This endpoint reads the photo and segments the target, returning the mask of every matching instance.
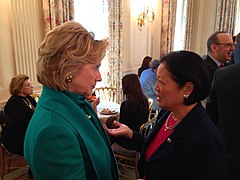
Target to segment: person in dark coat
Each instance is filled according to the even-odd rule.
[[[208,94],[211,84],[206,65],[200,56],[195,53],[187,51],[177,51],[168,54],[162,58],[157,73],[157,83],[155,87],[157,93],[159,106],[166,111],[157,121],[155,126],[146,138],[139,133],[131,130],[127,126],[114,120],[115,129],[108,129],[105,125],[104,127],[109,134],[114,137],[125,138],[121,143],[127,148],[141,152],[141,156],[139,162],[139,169],[141,178],[153,180],[163,179],[172,180],[224,180],[226,160],[224,144],[219,131],[210,119],[200,101],[205,99]]]
[[[210,35],[210,36],[207,41],[207,48],[208,52],[207,56],[204,57],[205,62],[208,64],[209,72],[210,70],[211,79],[213,79],[214,72],[220,67],[224,67],[229,65],[230,64],[229,62],[231,59],[231,55],[234,50],[235,50],[235,45],[234,47],[232,36],[228,33],[225,31],[217,31]]]
[[[23,150],[25,133],[36,106],[36,102],[33,97],[29,96],[34,93],[33,92],[33,87],[27,75],[20,74],[12,78],[11,83],[10,81],[9,89],[11,96],[8,100],[4,108],[4,112],[10,117],[11,121],[14,124],[10,125],[6,124],[3,128],[1,135],[1,141],[7,150],[13,153],[18,155],[23,156]]]
[[[206,109],[209,115],[219,129],[223,137],[226,148],[227,158],[227,175],[226,180],[239,180],[240,178],[239,170],[240,166],[240,136],[239,132],[240,128],[240,120],[239,116],[240,106],[240,93],[239,95],[240,89],[240,62],[237,63],[222,69],[216,70],[212,86],[209,97],[207,99]]]

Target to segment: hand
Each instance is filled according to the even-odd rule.
[[[132,138],[133,133],[131,129],[126,125],[124,124],[119,123],[121,122],[115,121],[113,123],[114,128],[112,129],[106,128],[108,127],[104,124],[103,126],[105,130],[106,130],[109,135],[116,137],[126,137],[130,139]]]

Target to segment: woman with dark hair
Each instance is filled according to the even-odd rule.
[[[134,150],[141,152],[141,157],[139,161],[139,169],[141,177],[146,179],[189,180],[201,180],[205,179],[218,180],[223,180],[225,175],[225,167],[226,161],[224,145],[218,130],[209,117],[201,103],[201,100],[205,99],[208,94],[211,84],[211,80],[208,75],[207,66],[200,56],[193,52],[185,51],[172,52],[163,57],[157,72],[157,83],[155,87],[158,98],[158,104],[161,108],[166,110],[160,118],[156,122],[155,126],[146,138],[139,133],[130,129],[125,125],[115,121],[113,122],[115,129],[108,129],[105,125],[104,127],[111,136],[118,137],[125,137],[125,147],[129,147]]]
[[[141,66],[138,70],[138,77],[140,78],[142,72],[147,69],[150,68],[151,63],[152,61],[152,57],[147,56],[145,57],[144,58],[142,62]]]
[[[121,103],[120,110],[120,122],[127,125],[130,129],[137,131],[139,131],[140,128],[143,123],[147,122],[148,118],[149,111],[148,110],[148,101],[144,94],[143,93],[140,84],[138,76],[135,74],[126,74],[122,79],[122,83],[123,95],[124,93],[126,99]]]

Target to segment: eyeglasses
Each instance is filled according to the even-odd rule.
[[[220,45],[224,45],[230,48],[233,46],[237,45],[233,43],[214,43],[212,44]]]
[[[34,86],[30,83],[28,83],[28,84],[24,86],[24,88],[28,87],[32,87]]]

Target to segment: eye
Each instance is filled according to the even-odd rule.
[[[102,64],[97,64],[95,67],[95,69],[99,70],[99,69],[101,65]]]
[[[160,80],[158,80],[158,83],[161,85],[165,85],[166,83],[164,81]]]

